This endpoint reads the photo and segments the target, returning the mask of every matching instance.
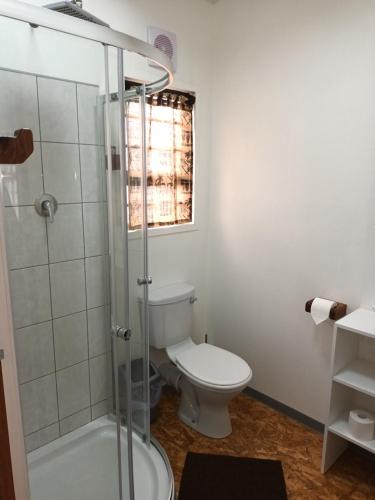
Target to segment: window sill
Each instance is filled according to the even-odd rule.
[[[154,237],[167,236],[176,234],[181,233],[196,231],[200,228],[194,223],[187,223],[185,224],[181,224],[173,226],[168,226],[152,228],[148,228],[148,237]],[[129,240],[135,240],[141,238],[141,230],[132,230],[134,231],[129,231],[128,236]]]

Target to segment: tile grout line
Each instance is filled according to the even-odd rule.
[[[94,148],[100,148],[104,149],[105,145],[104,144],[96,143],[91,143],[75,142],[59,141],[43,140],[45,141],[37,140],[32,141],[36,143],[41,143],[41,142],[49,144],[59,144],[70,145],[74,145],[79,146],[77,145],[86,146],[91,146]]]
[[[89,360],[94,360],[100,357],[105,356],[107,355],[107,351],[104,352],[96,355],[89,358],[87,357],[77,362],[55,370],[56,371],[49,372],[37,377],[21,383],[18,385],[22,386],[36,381],[47,377],[61,372],[77,366],[81,364],[87,363],[88,365]]]
[[[32,432],[25,435],[25,437],[29,437],[39,432],[49,428],[53,426],[54,425],[59,424],[59,420],[57,420],[45,426],[44,426],[37,430]],[[90,409],[91,411],[92,406],[86,406],[80,410],[77,411],[63,418],[62,420],[65,420],[71,417],[75,416],[84,411]],[[93,405],[94,406],[98,405],[104,402],[107,402],[109,398],[106,398],[99,401]],[[82,426],[80,426],[73,430],[75,430],[81,427]],[[55,440],[54,438],[52,441]],[[96,417],[99,418],[101,417]]]
[[[47,252],[48,266],[49,284],[50,302],[51,322],[52,338],[53,347],[54,375],[55,380],[56,402],[56,406],[58,421],[58,433],[61,437],[60,420],[59,395],[57,380],[56,350],[55,345],[55,337],[53,317],[52,291],[50,257],[49,240],[47,222],[45,219],[46,237]],[[37,89],[37,95],[38,115],[40,134],[40,153],[41,157],[42,177],[43,192],[45,192],[44,164],[43,157],[43,147],[41,127],[40,107],[39,90],[39,79],[40,78],[36,77]]]
[[[65,263],[80,261],[84,261],[93,258],[103,257],[104,256],[108,254],[95,254],[97,255],[92,255],[85,257],[86,256],[59,261],[53,261],[43,264],[38,264],[30,266],[13,268],[9,269],[9,271],[19,271],[27,269],[32,269],[38,267],[44,267],[48,265],[62,264]]]
[[[51,316],[50,318],[42,321],[30,324],[15,328],[16,332],[17,331],[27,328],[40,325],[51,322],[52,321],[70,317],[75,315],[86,311],[86,309],[82,309],[84,310],[75,311],[71,313],[65,315],[54,317]],[[87,311],[89,311],[97,309],[104,307],[105,307],[109,304],[103,304],[101,305],[100,305],[88,308]]]
[[[25,435],[25,439],[30,438],[35,435],[40,434],[41,432],[51,428],[57,425],[57,437],[53,437],[52,439],[49,439],[42,444],[39,444],[31,449],[27,450],[27,454],[32,452],[52,442],[81,428],[82,425],[78,425],[77,427],[73,427],[70,431],[66,432],[60,436],[59,432],[60,428],[60,421],[58,420],[44,426],[37,430]],[[89,410],[89,416],[90,420],[83,425],[83,426],[88,424],[92,421],[94,421],[104,416],[107,412],[100,414],[94,418],[92,418],[92,408],[103,403],[107,403],[108,405],[109,398],[106,398],[95,403],[95,405],[86,407],[63,418],[61,421],[63,421],[76,416],[84,411]]]
[[[59,202],[59,206],[65,206],[85,204],[93,205],[94,204],[105,204],[108,202],[105,200],[100,200],[96,201],[87,201],[81,202],[83,201],[73,202]],[[18,208],[35,207],[35,204],[34,204],[27,203],[18,205],[12,204],[4,204],[5,209],[6,208]]]
[[[84,212],[83,199],[82,168],[81,148],[80,139],[80,130],[79,113],[78,90],[78,86],[76,82],[75,86],[76,104],[77,134],[78,134],[78,150],[79,160],[80,178],[81,200],[81,210],[82,224],[83,240],[84,262],[84,270],[85,292],[86,316],[86,340],[87,344],[88,364],[88,379],[89,391],[90,413],[90,420],[92,420],[92,402],[91,385],[90,352],[90,346],[88,324],[88,300],[87,293],[88,295],[87,282],[86,259],[86,244]]]

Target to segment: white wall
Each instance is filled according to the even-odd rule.
[[[369,306],[375,297],[375,136],[375,5],[373,1],[333,0],[238,0],[234,2],[219,2],[215,8],[217,18],[213,82],[213,149],[209,249],[208,253],[210,312],[209,330],[217,343],[243,356],[254,369],[252,387],[318,420],[324,420],[327,394],[332,333],[332,323],[316,328],[304,310],[305,301],[317,295],[347,302],[351,310],[360,305]]]

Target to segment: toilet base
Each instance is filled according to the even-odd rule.
[[[202,425],[202,422],[198,422],[192,419],[182,411],[178,410],[178,416],[182,422],[195,430],[200,433],[208,437],[219,439],[224,438],[228,436],[232,433],[232,428],[229,415],[226,422],[220,422],[219,425],[212,425],[212,423],[207,426]]]
[[[181,400],[178,412],[180,420],[195,430],[206,436],[213,438],[224,438],[232,433],[231,419],[228,410],[228,402],[235,396],[241,392],[242,387],[238,389],[229,391],[216,391],[196,386],[183,376],[179,385],[179,389],[181,389]]]

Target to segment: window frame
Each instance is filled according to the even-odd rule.
[[[193,163],[192,186],[192,221],[190,222],[167,225],[156,227],[148,226],[148,236],[153,237],[166,236],[174,234],[197,231],[199,228],[196,221],[196,144],[196,133],[195,129],[196,119],[196,112],[197,92],[192,90],[185,90],[172,84],[169,89],[194,95],[196,99],[192,112],[192,124],[193,146],[192,148],[193,152]],[[128,229],[128,236],[129,240],[133,240],[143,238],[142,234],[143,228],[137,229]],[[146,82],[138,79],[129,78],[125,79],[135,83],[142,84]]]

